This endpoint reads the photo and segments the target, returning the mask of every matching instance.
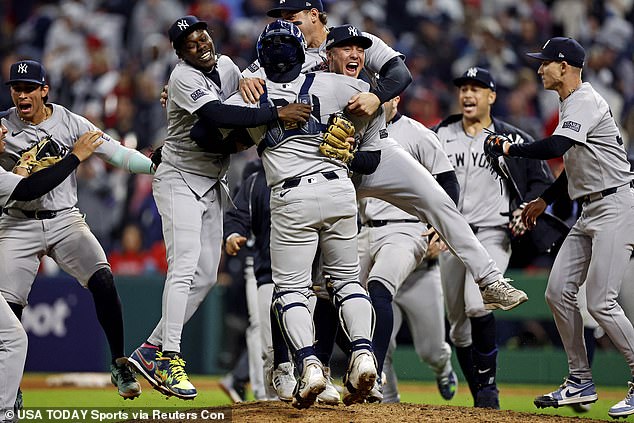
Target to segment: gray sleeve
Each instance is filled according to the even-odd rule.
[[[415,138],[419,141],[416,144],[418,152],[421,156],[419,160],[423,166],[429,170],[432,175],[437,175],[444,172],[453,171],[454,169],[447,156],[436,134],[432,131],[425,128],[420,128],[418,137]]]
[[[600,113],[601,111],[597,105],[593,105],[584,98],[583,101],[569,101],[562,107],[559,122],[552,135],[560,135],[571,139],[580,144],[587,144],[587,137],[588,131],[598,123],[601,118]]]
[[[0,166],[0,207],[4,207],[8,201],[19,182],[23,179],[23,177],[13,173],[5,170]]]
[[[177,74],[170,77],[168,90],[169,94],[169,100],[174,101],[177,105],[192,115],[203,105],[209,102],[221,100],[217,92],[209,88],[209,84],[201,73],[193,68],[188,67],[180,67]]]
[[[362,34],[372,40],[372,46],[365,50],[365,61],[364,65],[371,73],[378,73],[385,64],[394,57],[405,56],[401,53],[396,51],[387,45],[384,41],[372,34],[365,32]]]

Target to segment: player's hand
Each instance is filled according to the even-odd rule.
[[[166,109],[168,97],[168,86],[166,83],[163,88],[161,92],[160,99],[161,106]]]
[[[546,202],[541,198],[539,197],[526,204],[521,214],[521,220],[524,225],[529,229],[533,229],[535,227],[537,218],[546,210],[547,206]]]
[[[239,90],[242,97],[244,101],[248,103],[255,104],[259,101],[260,97],[264,92],[265,81],[260,78],[241,78],[239,81]]]
[[[225,245],[225,249],[226,253],[232,256],[236,256],[241,247],[245,245],[247,241],[246,237],[239,235],[232,235],[227,238]]]
[[[299,103],[291,103],[287,105],[277,109],[278,115],[278,119],[284,122],[297,123],[303,124],[307,122],[310,116],[312,110],[312,106],[310,105]]]
[[[370,116],[374,114],[378,109],[381,105],[381,101],[375,94],[367,92],[362,92],[364,93],[355,94],[348,102],[347,110],[353,115],[358,116]]]
[[[511,213],[511,220],[508,226],[513,236],[516,237],[522,236],[528,229],[522,221],[521,215],[527,204],[528,203],[523,203]]]
[[[434,228],[430,228],[430,229],[422,234],[424,236],[430,238],[428,243],[428,247],[425,255],[425,259],[436,259],[442,251],[447,251],[447,247],[443,240],[438,235]]]
[[[93,153],[105,140],[102,138],[103,132],[99,131],[88,131],[81,136],[75,143],[73,148],[72,153],[79,158],[80,161],[84,161],[93,154]]]

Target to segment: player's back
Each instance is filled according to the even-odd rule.
[[[301,75],[295,80],[288,83],[277,83],[266,81],[267,99],[277,105],[295,102],[311,102],[313,109],[309,123],[300,127],[295,124],[270,124],[264,141],[267,145],[262,157],[268,184],[272,186],[286,179],[318,172],[330,171],[345,168],[343,162],[325,157],[319,150],[323,137],[323,131],[330,115],[344,109],[353,95],[368,90],[369,86],[365,82],[341,75],[325,73]],[[353,119],[358,137],[362,137],[372,118],[355,118]]]

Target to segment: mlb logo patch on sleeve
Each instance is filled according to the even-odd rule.
[[[248,66],[248,70],[253,73],[255,73],[259,68],[258,64],[255,62]]]
[[[570,129],[576,132],[579,132],[581,128],[581,124],[576,122],[570,121],[565,121],[562,126],[563,129]]]
[[[381,129],[379,132],[379,138],[382,139],[386,138],[388,137],[388,133],[387,129]]]
[[[197,100],[205,95],[206,95],[206,93],[205,91],[201,89],[197,89],[197,90],[190,94],[191,98],[195,101],[197,101]]]

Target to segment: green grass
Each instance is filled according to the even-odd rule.
[[[172,397],[167,399],[143,382],[143,395],[132,401],[123,399],[117,395],[114,387],[98,389],[60,388],[41,389],[36,388],[24,388],[24,404],[26,408],[62,408],[66,407],[83,408],[152,408],[175,407],[184,409],[204,408],[231,404],[228,398],[217,386],[218,377],[200,376],[195,375],[191,378],[199,388],[198,397],[191,401],[183,401]],[[600,398],[587,413],[577,414],[569,407],[553,408],[538,410],[533,404],[533,397],[551,391],[556,386],[523,385],[509,384],[500,386],[501,409],[523,412],[610,420],[607,414],[608,408],[623,398],[626,392],[625,387],[621,389],[614,387],[598,387],[597,390]],[[428,382],[402,382],[400,386],[402,402],[472,407],[472,399],[464,384],[460,385],[456,397],[451,401],[444,401],[436,391],[435,384]]]

